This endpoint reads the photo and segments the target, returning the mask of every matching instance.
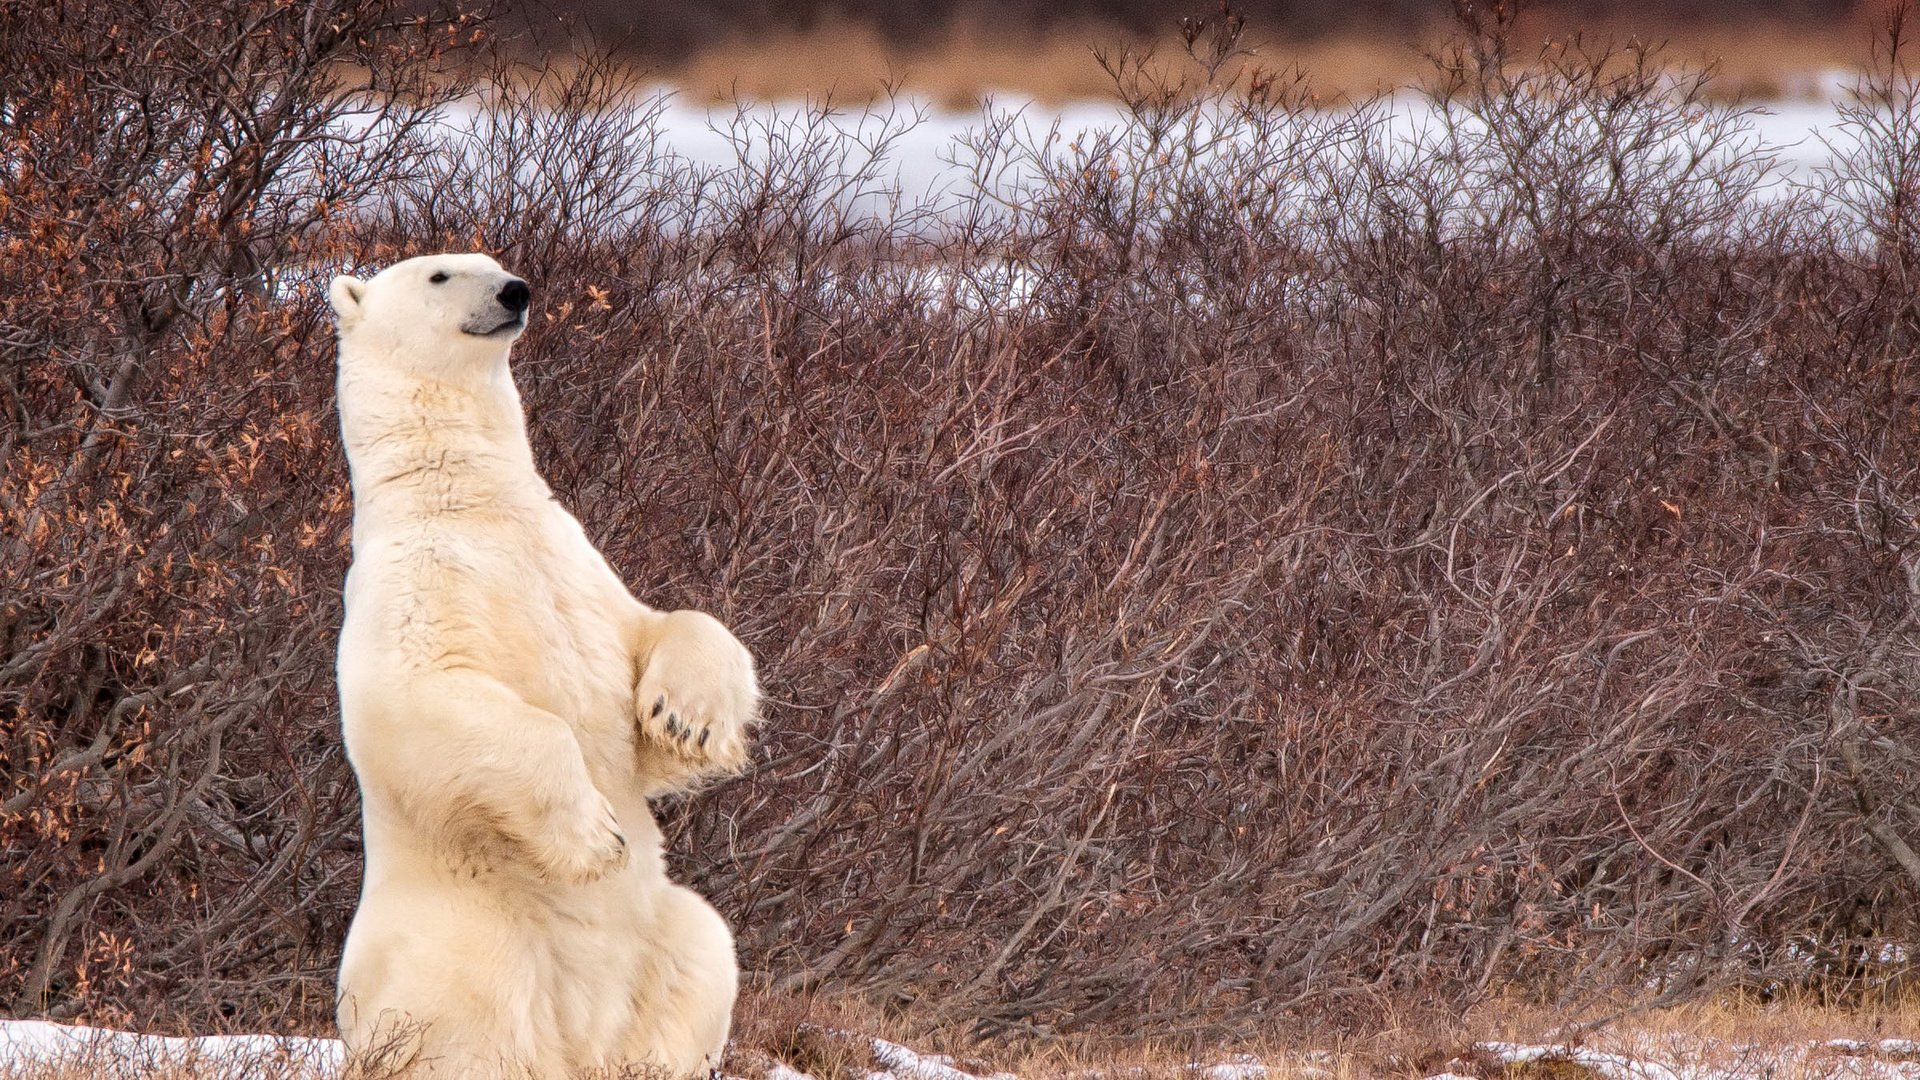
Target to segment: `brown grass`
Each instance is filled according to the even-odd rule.
[[[1838,1005],[1797,996],[1764,1004],[1735,995],[1625,1015],[1595,1027],[1564,1010],[1518,1000],[1488,1001],[1463,1013],[1438,1010],[1391,1015],[1372,1030],[1345,1035],[1253,1034],[1230,1040],[1183,1037],[1168,1031],[1134,1031],[1121,1038],[981,1041],[968,1025],[886,1010],[842,994],[796,995],[750,990],[743,996],[726,1072],[755,1080],[776,1060],[825,1080],[862,1076],[876,1067],[867,1040],[871,1035],[952,1058],[958,1068],[979,1075],[1006,1071],[1025,1078],[1084,1076],[1096,1071],[1133,1080],[1191,1077],[1190,1065],[1250,1058],[1265,1063],[1275,1080],[1349,1080],[1355,1078],[1428,1076],[1445,1071],[1490,1080],[1593,1080],[1599,1073],[1567,1054],[1505,1064],[1485,1043],[1574,1047],[1696,1069],[1804,1080],[1851,1074],[1845,1056],[1893,1064],[1910,1061],[1913,1055],[1877,1047],[1878,1040],[1920,1037],[1920,998]],[[1837,1039],[1867,1043],[1862,1050],[1835,1049],[1823,1045]]]
[[[1520,1001],[1492,1001],[1476,1007],[1463,1019],[1476,1040],[1552,1044],[1572,1039],[1602,1049],[1687,1042],[1769,1046],[1810,1045],[1838,1039],[1906,1038],[1920,1035],[1920,999],[1900,998],[1870,1002],[1826,1003],[1800,994],[1765,1003],[1738,994],[1661,1009],[1629,1012],[1595,1028],[1560,1010]]]
[[[781,29],[722,42],[656,65],[655,75],[701,101],[826,99],[869,104],[896,87],[950,109],[971,110],[988,98],[1025,97],[1047,104],[1112,99],[1113,85],[1094,53],[1123,45],[1155,48],[1164,58],[1180,55],[1169,21],[1168,35],[1157,41],[1097,23],[1039,29],[1015,35],[975,24],[959,26],[935,42],[898,42],[858,23],[836,23],[801,31]],[[1861,71],[1868,62],[1868,19],[1859,13],[1812,26],[1774,21],[1684,23],[1656,18],[1575,20],[1551,13],[1525,15],[1520,33],[1529,40],[1583,33],[1593,38],[1666,43],[1668,59],[1679,65],[1717,67],[1716,96],[1753,100],[1801,99],[1825,93],[1830,73]],[[1318,91],[1328,99],[1361,98],[1421,80],[1430,69],[1425,55],[1447,38],[1448,27],[1361,34],[1352,30],[1304,38],[1268,34],[1256,23],[1247,34],[1258,65],[1306,71]]]
[[[778,1063],[822,1080],[857,1080],[881,1068],[870,1041],[879,1036],[925,1055],[943,1055],[958,1069],[982,1077],[1005,1072],[1030,1080],[1101,1075],[1128,1080],[1192,1080],[1192,1065],[1254,1060],[1265,1065],[1272,1080],[1367,1080],[1452,1073],[1487,1080],[1593,1080],[1602,1074],[1576,1059],[1581,1051],[1619,1054],[1666,1066],[1795,1080],[1858,1076],[1860,1063],[1909,1064],[1912,1054],[1878,1047],[1878,1041],[1920,1034],[1920,1002],[1841,1007],[1800,1000],[1761,1004],[1729,998],[1644,1013],[1571,1037],[1567,1013],[1523,1002],[1489,1002],[1450,1022],[1434,1016],[1391,1022],[1376,1031],[1350,1036],[1193,1040],[1144,1030],[1115,1041],[982,1042],[964,1025],[923,1022],[841,994],[782,994],[749,988],[737,1006],[734,1036],[722,1073],[745,1080],[764,1080]],[[317,1080],[322,1074],[270,1049],[235,1056],[161,1059],[99,1048],[53,1062],[0,1064],[0,1080],[71,1080],[121,1077],[160,1080]],[[1485,1044],[1496,1042],[1567,1048],[1528,1062],[1506,1063]],[[344,1080],[380,1080],[392,1071],[383,1063],[357,1062]],[[1831,1039],[1863,1042],[1860,1049],[1828,1047]]]

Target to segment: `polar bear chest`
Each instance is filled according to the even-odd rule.
[[[500,631],[491,636],[493,669],[530,703],[570,720],[584,742],[613,725],[624,746],[632,721],[632,697],[635,675],[631,645],[638,606],[570,516],[550,503],[553,512],[524,536],[511,536],[497,549],[499,564],[480,576],[492,582],[486,602]]]
[[[486,672],[531,704],[568,721],[597,771],[624,766],[631,756],[635,670],[631,643],[642,611],[569,515],[551,502],[538,513],[453,521],[425,520],[378,532],[357,548],[348,586],[348,619],[342,635],[371,645],[342,650],[344,655],[381,657],[404,668],[461,668]]]

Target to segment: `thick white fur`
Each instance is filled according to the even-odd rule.
[[[556,1078],[630,1066],[671,1077],[703,1075],[720,1060],[738,977],[729,928],[704,899],[668,880],[648,799],[742,767],[758,695],[750,654],[718,621],[693,611],[660,613],[636,601],[535,471],[507,355],[517,327],[481,336],[512,317],[499,292],[513,278],[483,254],[410,258],[365,281],[337,277],[329,290],[340,324],[339,404],[354,496],[353,551],[338,658],[345,744],[363,791],[366,877],[340,969],[340,1028],[352,1051],[398,1044],[415,1061],[408,1076]]]

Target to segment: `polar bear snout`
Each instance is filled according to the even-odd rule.
[[[483,337],[515,337],[525,326],[525,315],[530,306],[532,290],[526,281],[516,277],[510,277],[493,293],[491,310],[474,316],[461,328],[467,333]]]
[[[526,311],[530,304],[530,288],[524,280],[514,278],[502,286],[497,295],[498,302],[509,311],[517,315]]]

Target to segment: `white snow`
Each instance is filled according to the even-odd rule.
[[[1128,114],[1115,102],[1085,102],[1053,107],[1015,98],[999,98],[975,110],[945,110],[924,101],[905,100],[894,106],[839,112],[811,132],[846,156],[846,165],[861,165],[863,156],[878,150],[879,165],[867,200],[877,207],[887,203],[878,193],[895,188],[910,201],[919,198],[938,203],[942,196],[967,189],[976,160],[970,144],[995,127],[1018,132],[1026,146],[1056,149],[1093,142],[1125,125]],[[661,87],[654,124],[658,151],[706,168],[730,169],[758,164],[774,145],[792,141],[807,126],[808,106],[800,102],[760,103],[738,106],[707,106],[691,103]],[[1736,141],[1774,156],[1776,177],[1789,184],[1814,182],[1818,169],[1853,147],[1853,133],[1843,126],[1840,105],[1846,95],[1837,85],[1830,96],[1763,103],[1741,113],[1749,139]],[[1418,93],[1401,92],[1368,109],[1388,143],[1409,144],[1431,139],[1438,126],[1439,108]],[[990,171],[996,188],[1014,189],[1034,178],[1031,160],[998,160]],[[1334,108],[1323,114],[1304,113],[1294,121],[1305,138],[1311,129],[1347,112]]]
[[[1855,1054],[1876,1054],[1892,1057],[1920,1056],[1920,1040],[1900,1039],[1884,1039],[1873,1041],[1840,1038],[1829,1040],[1822,1044],[1824,1048],[1842,1053]]]
[[[1545,1060],[1563,1060],[1589,1068],[1610,1080],[1690,1080],[1676,1068],[1622,1054],[1586,1049],[1540,1045],[1529,1045],[1489,1042],[1480,1045],[1504,1062],[1521,1063]]]
[[[338,1074],[346,1056],[338,1040],[264,1035],[215,1035],[195,1037],[169,1037],[33,1020],[0,1020],[0,1067],[23,1064],[55,1064],[84,1061],[95,1069],[112,1069],[104,1075],[140,1075],[159,1066],[190,1064],[211,1068],[276,1065],[304,1071],[318,1078]]]
[[[1248,1055],[1239,1055],[1227,1061],[1213,1064],[1189,1066],[1188,1072],[1205,1080],[1264,1080],[1269,1074],[1269,1068],[1258,1059]]]
[[[1834,1038],[1761,1047],[1677,1036],[1659,1038],[1625,1033],[1606,1043],[1607,1048],[1500,1042],[1481,1043],[1480,1048],[1502,1062],[1514,1064],[1554,1060],[1580,1065],[1609,1080],[1746,1080],[1753,1077],[1810,1075],[1832,1080],[1920,1080],[1920,1040],[1903,1038],[1861,1039]],[[18,1067],[86,1063],[89,1075],[113,1078],[144,1076],[164,1067],[193,1066],[238,1077],[264,1074],[311,1080],[332,1080],[342,1074],[346,1057],[340,1043],[333,1039],[260,1035],[221,1035],[179,1038],[31,1020],[0,1020],[0,1076]],[[875,1068],[864,1075],[870,1080],[1018,1080],[1008,1072],[983,1076],[960,1069],[949,1056],[922,1053],[884,1039],[857,1037],[870,1044]],[[1196,1080],[1266,1080],[1277,1071],[1254,1056],[1240,1055],[1216,1062],[1190,1064],[1185,1071]],[[765,1071],[765,1080],[814,1080],[810,1075],[777,1062]],[[1424,1080],[1475,1080],[1447,1070]]]
[[[875,1060],[884,1070],[868,1073],[869,1080],[983,1080],[976,1075],[957,1069],[952,1058],[944,1055],[926,1055],[883,1039],[873,1038],[871,1042]],[[984,1080],[1016,1080],[1011,1074],[995,1073]]]
[[[1754,1077],[1815,1076],[1828,1080],[1920,1080],[1920,1061],[1912,1057],[1917,1044],[1913,1040],[1889,1039],[1870,1041],[1842,1039],[1763,1046],[1726,1043],[1711,1039],[1676,1036],[1658,1039],[1628,1035],[1618,1037],[1619,1049],[1491,1042],[1479,1045],[1501,1061],[1512,1064],[1548,1060],[1566,1061],[1589,1069],[1608,1080],[1747,1080]]]

